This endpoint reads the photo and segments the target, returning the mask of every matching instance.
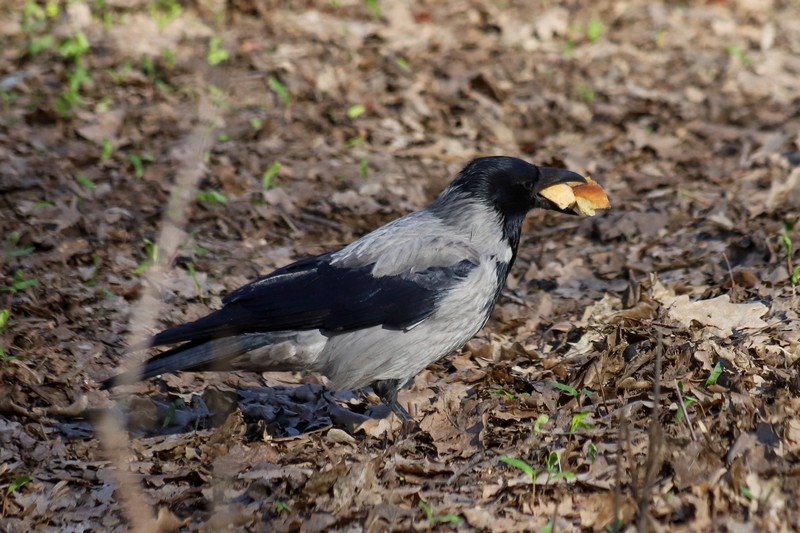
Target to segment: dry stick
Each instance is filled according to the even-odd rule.
[[[733,275],[731,265],[728,258],[726,253],[722,251],[722,255],[727,267],[728,272],[731,283],[731,290],[734,291],[736,287],[736,283]]]
[[[626,418],[622,416],[624,409],[620,409],[619,416],[619,422],[617,456],[617,460],[615,468],[615,486],[613,496],[613,513],[614,519],[611,530],[614,533],[618,532],[621,526],[620,509],[620,502],[622,479],[622,470],[623,450],[622,441],[627,439],[627,429]]]
[[[604,377],[603,373],[605,369],[605,363],[597,371],[597,362],[595,361],[592,363],[595,367],[599,377],[600,392],[602,404],[605,411],[606,416],[610,414],[610,410],[607,403],[607,399],[605,394],[604,383]],[[604,362],[604,358],[602,358],[603,364]]]
[[[160,301],[156,289],[164,278],[167,268],[176,254],[184,236],[183,228],[186,224],[188,208],[196,195],[197,185],[205,172],[204,156],[211,147],[212,132],[218,120],[218,114],[208,99],[201,96],[198,108],[199,122],[187,138],[181,163],[163,220],[161,232],[156,242],[159,253],[156,261],[145,273],[142,296],[134,309],[131,319],[132,336],[138,336],[155,324]],[[113,414],[106,414],[98,424],[99,440],[114,468],[112,472],[119,487],[120,503],[129,521],[131,530],[138,532],[152,532],[154,520],[150,505],[141,489],[137,478],[129,469],[130,444],[127,431]]]
[[[660,457],[663,438],[659,420],[660,408],[660,388],[661,366],[663,351],[663,339],[661,331],[656,329],[657,345],[655,350],[654,379],[653,393],[654,397],[654,405],[648,434],[648,451],[645,466],[645,474],[642,486],[637,499],[638,516],[637,531],[644,532],[649,530],[650,523],[649,504],[651,499],[656,476],[661,464]]]
[[[509,447],[491,458],[484,460],[486,453],[492,450],[486,450],[478,452],[468,462],[463,465],[451,475],[447,482],[448,485],[452,485],[459,477],[481,463],[494,461],[496,463],[500,456],[514,449],[514,447]]]
[[[677,392],[679,399],[684,418],[689,429],[692,440],[695,441],[697,440],[686,405],[679,384],[676,382],[675,388]]]

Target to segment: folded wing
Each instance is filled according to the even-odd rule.
[[[281,331],[319,329],[327,335],[380,325],[392,329],[410,329],[426,319],[435,311],[438,300],[455,284],[466,277],[477,265],[468,259],[446,266],[437,266],[414,272],[404,272],[396,275],[376,277],[372,275],[372,265],[355,268],[343,268],[331,265],[331,253],[302,260],[282,268],[235,291],[223,299],[224,307],[194,322],[174,327],[158,334],[145,343],[132,349],[184,342],[198,343],[240,334]]]

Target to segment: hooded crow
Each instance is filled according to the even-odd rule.
[[[462,347],[486,324],[516,257],[524,217],[533,207],[568,212],[538,193],[558,183],[587,182],[581,175],[559,168],[538,167],[513,157],[486,157],[472,160],[430,205],[393,221],[338,250],[299,260],[237,289],[223,299],[223,307],[198,320],[162,331],[128,352],[164,345],[178,345],[149,359],[142,366],[102,382],[104,389],[175,371],[298,371],[324,374],[335,389],[355,389],[369,386],[404,422],[412,419],[396,398],[400,388],[430,364]]]

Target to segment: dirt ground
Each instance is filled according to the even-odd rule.
[[[6,0],[0,7],[0,226],[4,243],[0,276],[0,531],[236,530],[305,531],[463,530],[468,531],[797,531],[800,527],[800,299],[800,4],[787,0],[528,2],[330,0],[321,2],[126,0],[43,2]],[[199,317],[245,281],[309,254],[335,248],[400,215],[423,206],[474,156],[508,154],[589,174],[605,186],[614,208],[589,219],[533,212],[526,223],[517,263],[490,323],[465,349],[425,370],[400,396],[422,428],[409,438],[370,391],[328,391],[315,376],[234,374],[162,376],[109,395],[97,383],[145,357],[122,350],[144,333]]]

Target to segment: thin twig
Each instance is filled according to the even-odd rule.
[[[681,391],[681,387],[680,387],[677,382],[675,388],[677,392],[683,413],[683,417],[685,420],[693,441],[697,440],[693,427],[690,416]]]
[[[599,371],[597,368],[597,363],[595,360],[593,363],[598,373],[599,378],[600,390],[600,394],[602,403],[606,416],[610,414],[610,411],[607,403],[607,399],[605,393],[604,381],[604,377],[603,373],[605,369],[605,363],[600,366]],[[603,363],[605,362],[604,356],[600,356],[603,358]]]
[[[733,275],[731,265],[725,252],[722,252],[722,255],[725,262],[727,266],[729,276],[731,283],[731,290],[734,291],[736,287],[736,283]]]
[[[621,526],[620,509],[620,501],[622,481],[622,462],[624,457],[622,443],[627,439],[627,428],[626,419],[623,415],[624,408],[619,410],[619,423],[618,432],[615,474],[615,484],[613,496],[613,522],[611,526],[611,532],[614,533],[618,532]]]
[[[148,331],[155,324],[161,299],[158,291],[185,235],[184,231],[188,218],[188,210],[196,195],[197,185],[206,171],[204,159],[212,144],[212,132],[219,124],[219,112],[209,98],[201,98],[198,107],[199,122],[187,137],[175,181],[163,217],[157,242],[158,258],[146,271],[144,276],[142,296],[134,309],[130,320],[132,336],[140,336],[141,332]],[[113,466],[112,473],[118,485],[119,502],[129,522],[130,530],[140,532],[153,531],[155,515],[139,484],[137,477],[130,469],[130,443],[127,431],[115,414],[111,413],[102,417],[97,426],[100,443]]]
[[[663,348],[663,337],[660,330],[656,328],[656,341],[654,369],[654,382],[653,386],[654,404],[648,435],[648,449],[642,486],[637,499],[638,516],[637,529],[640,533],[648,531],[651,523],[649,509],[656,477],[661,465],[660,455],[663,442],[663,435],[660,424],[660,395]]]
[[[496,452],[493,450],[485,450],[477,453],[476,456],[451,475],[447,483],[451,485],[461,476],[476,466],[488,463],[495,464],[499,461],[499,457],[506,455],[517,448],[516,446],[511,446]],[[487,453],[495,453],[494,457],[484,458]]]

